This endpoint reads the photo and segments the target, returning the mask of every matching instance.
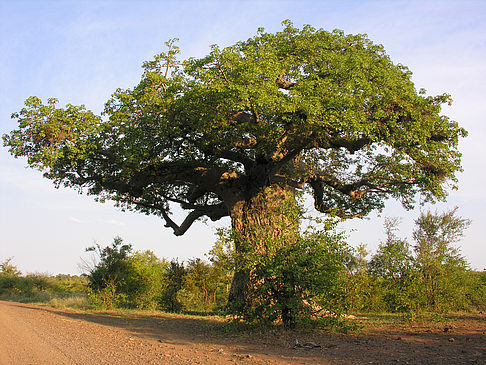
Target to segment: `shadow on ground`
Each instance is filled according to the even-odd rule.
[[[45,311],[72,319],[91,322],[106,326],[121,328],[137,336],[175,345],[198,344],[206,345],[211,348],[225,347],[236,353],[243,354],[260,354],[304,362],[323,363],[328,361],[347,364],[389,364],[398,363],[421,364],[486,364],[486,314],[451,316],[447,323],[431,323],[410,325],[402,324],[391,324],[370,328],[366,327],[362,333],[352,334],[334,334],[316,331],[288,331],[277,329],[264,332],[228,331],[223,321],[210,317],[188,317],[162,313],[153,314],[98,312],[78,312],[26,305],[21,305],[25,308],[38,311]],[[296,338],[300,343],[311,342],[321,346],[313,349],[294,348]]]

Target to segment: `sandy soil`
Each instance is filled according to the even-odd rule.
[[[207,318],[192,318],[161,314],[153,314],[80,312],[0,301],[0,364],[185,364],[396,364],[486,364],[486,314],[481,314],[452,317],[447,323],[403,325],[381,323],[374,321],[367,324],[365,318],[360,318],[365,324],[365,330],[358,334],[346,335],[311,332],[268,331],[264,334],[244,333],[224,333],[220,322]],[[306,343],[310,343],[320,347],[307,348]],[[301,346],[295,346],[296,339]]]

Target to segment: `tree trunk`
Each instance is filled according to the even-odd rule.
[[[235,245],[236,261],[236,268],[228,299],[229,306],[234,312],[241,313],[244,309],[247,299],[246,295],[250,280],[251,270],[248,266],[248,256],[253,255],[269,256],[273,254],[278,247],[294,244],[299,238],[299,213],[293,189],[279,186],[275,184],[262,189],[245,201],[238,201],[231,209],[232,228]]]

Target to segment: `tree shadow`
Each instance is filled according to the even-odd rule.
[[[36,311],[43,311],[71,319],[89,322],[125,330],[137,337],[154,340],[173,345],[199,344],[209,349],[223,347],[239,355],[256,354],[294,361],[317,363],[335,362],[350,364],[370,363],[377,364],[388,364],[398,362],[406,362],[416,364],[486,364],[486,335],[477,328],[469,333],[444,332],[440,324],[430,328],[425,327],[404,329],[402,325],[368,333],[340,334],[317,331],[288,331],[278,328],[265,331],[229,331],[228,327],[222,319],[213,317],[201,317],[178,315],[158,312],[153,314],[130,312],[79,312],[22,304],[17,305]],[[300,343],[311,342],[321,346],[313,349],[294,347],[297,338]],[[465,319],[477,319],[484,322],[484,316],[474,317],[467,315]],[[456,319],[461,320],[463,316],[459,315]]]

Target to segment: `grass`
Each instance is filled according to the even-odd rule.
[[[193,312],[171,313],[158,310],[144,309],[133,309],[119,308],[109,309],[98,307],[91,301],[87,294],[59,294],[37,291],[25,296],[17,293],[4,294],[0,296],[0,300],[5,300],[24,303],[29,303],[46,306],[58,309],[71,309],[76,311],[102,313],[113,315],[157,316],[162,315],[167,318],[186,320],[198,320],[221,323],[217,326],[222,332],[249,336],[283,330],[281,325],[262,326],[249,324],[236,321],[232,321],[230,317],[215,313],[203,313]],[[384,312],[366,313],[353,313],[352,319],[346,320],[345,325],[340,328],[327,327],[326,332],[355,333],[394,330],[416,325],[432,325],[452,320],[469,318],[474,319],[480,318],[483,322],[485,318],[475,312],[455,312],[448,315],[439,315],[435,313],[421,313],[413,318],[412,320],[403,313],[388,313]],[[303,326],[300,330],[316,330],[315,326]]]
[[[60,308],[64,309],[67,308],[79,310],[83,310],[92,309],[92,305],[89,301],[88,297],[85,295],[71,295],[73,296],[62,297],[58,297],[60,298],[55,297],[49,300],[46,304],[52,307],[56,308]]]

